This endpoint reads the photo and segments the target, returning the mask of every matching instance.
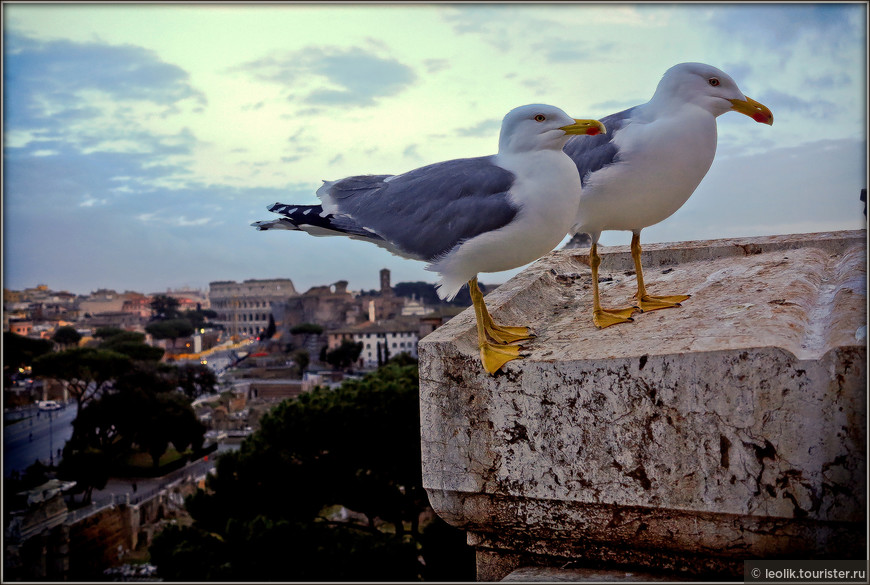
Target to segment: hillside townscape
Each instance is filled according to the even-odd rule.
[[[213,535],[238,522],[252,522],[244,548],[278,528],[257,523],[288,522],[286,538],[312,542],[335,541],[340,550],[308,551],[293,578],[309,578],[337,555],[371,564],[372,578],[384,575],[377,559],[395,566],[397,578],[449,576],[453,568],[432,561],[453,547],[467,555],[461,534],[433,515],[419,479],[419,421],[416,361],[417,341],[471,304],[467,294],[448,304],[440,301],[433,285],[421,282],[391,284],[389,270],[383,269],[378,290],[351,291],[346,280],[298,292],[289,278],[211,282],[207,291],[187,289],[152,293],[100,289],[83,296],[43,286],[18,291],[4,289],[4,531],[4,573],[9,580],[151,580],[197,578],[244,580],[257,573],[265,580],[281,568],[247,551],[207,575],[175,557],[198,541],[203,560],[214,553],[215,541],[200,542],[205,527]],[[272,513],[281,494],[256,499],[266,510],[251,510],[248,501],[259,490],[245,484],[263,475],[258,449],[293,452],[305,485],[288,486],[294,472],[280,468],[269,489],[291,494],[300,505],[288,515]],[[232,486],[220,466],[253,468]],[[385,459],[398,442],[409,450],[405,457]],[[395,407],[365,405],[378,394]],[[324,444],[328,452],[342,455],[323,467]],[[258,559],[257,569],[245,568],[244,559]],[[357,566],[348,578],[359,578],[367,569]],[[215,505],[235,492],[232,505]],[[358,485],[361,468],[371,478]],[[371,433],[372,426],[390,429],[388,433]],[[463,570],[473,570],[473,555]]]

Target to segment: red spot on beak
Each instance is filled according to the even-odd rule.
[[[596,127],[590,127],[586,134],[592,136],[599,134],[600,130]]]
[[[753,114],[752,118],[757,122],[760,123],[767,123],[769,122],[768,117],[764,114],[760,112]]]

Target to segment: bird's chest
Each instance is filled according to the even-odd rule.
[[[618,142],[620,149],[619,162],[601,171],[599,177],[593,177],[586,190],[597,203],[620,209],[619,213],[608,219],[607,229],[638,229],[660,222],[678,210],[689,198],[710,168],[716,151],[716,133],[715,120],[710,123],[693,125],[674,123],[657,127],[641,127],[633,132],[625,132]]]
[[[559,151],[547,151],[525,156],[510,169],[516,174],[516,180],[511,190],[510,198],[520,211],[518,215],[548,224],[555,230],[560,230],[565,223],[565,232],[570,227],[571,217],[579,202],[581,187],[579,175],[573,162]]]

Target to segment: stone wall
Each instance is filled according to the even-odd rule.
[[[117,564],[123,553],[131,548],[131,531],[127,506],[110,506],[69,526],[69,567],[68,580],[90,580],[99,578],[105,568]]]
[[[583,250],[554,251],[485,298],[497,322],[530,325],[538,337],[527,344],[528,358],[508,363],[496,377],[485,374],[478,361],[473,313],[465,312],[419,343],[424,483],[436,512],[453,525],[465,529],[478,552],[478,579],[498,580],[520,566],[626,568],[679,577],[742,579],[743,560],[751,558],[863,558],[866,550],[866,232],[860,231],[646,246],[644,275],[650,294],[692,294],[682,307],[635,315],[635,322],[598,330],[591,322],[591,277]],[[635,291],[635,277],[628,248],[618,247],[603,253],[601,288],[603,306],[624,306]]]
[[[115,497],[116,503],[88,513],[68,513],[62,499],[62,518],[57,522],[46,524],[44,528],[22,532],[22,538],[5,541],[5,577],[11,580],[38,581],[85,581],[104,580],[103,570],[118,565],[129,551],[150,546],[152,539],[168,519],[175,517],[184,510],[184,498],[196,491],[199,480],[190,476],[151,493],[140,494],[132,500],[122,495]],[[58,497],[49,502],[52,514],[58,515],[55,509]],[[46,516],[37,509],[35,515]]]

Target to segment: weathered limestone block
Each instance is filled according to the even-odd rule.
[[[473,312],[467,310],[420,342],[423,482],[436,511],[451,524],[463,528],[478,551],[479,579],[499,579],[523,564],[559,566],[569,560],[698,575],[742,576],[742,560],[753,558],[863,558],[866,545],[866,231],[859,231],[644,246],[644,274],[650,294],[692,294],[682,307],[636,314],[634,322],[598,330],[591,321],[591,277],[586,250],[563,250],[547,255],[485,298],[499,323],[530,325],[538,337],[527,344],[528,358],[508,363],[497,376],[487,376],[478,362]],[[613,247],[602,253],[601,292],[604,307],[627,306],[637,286],[628,247]]]

